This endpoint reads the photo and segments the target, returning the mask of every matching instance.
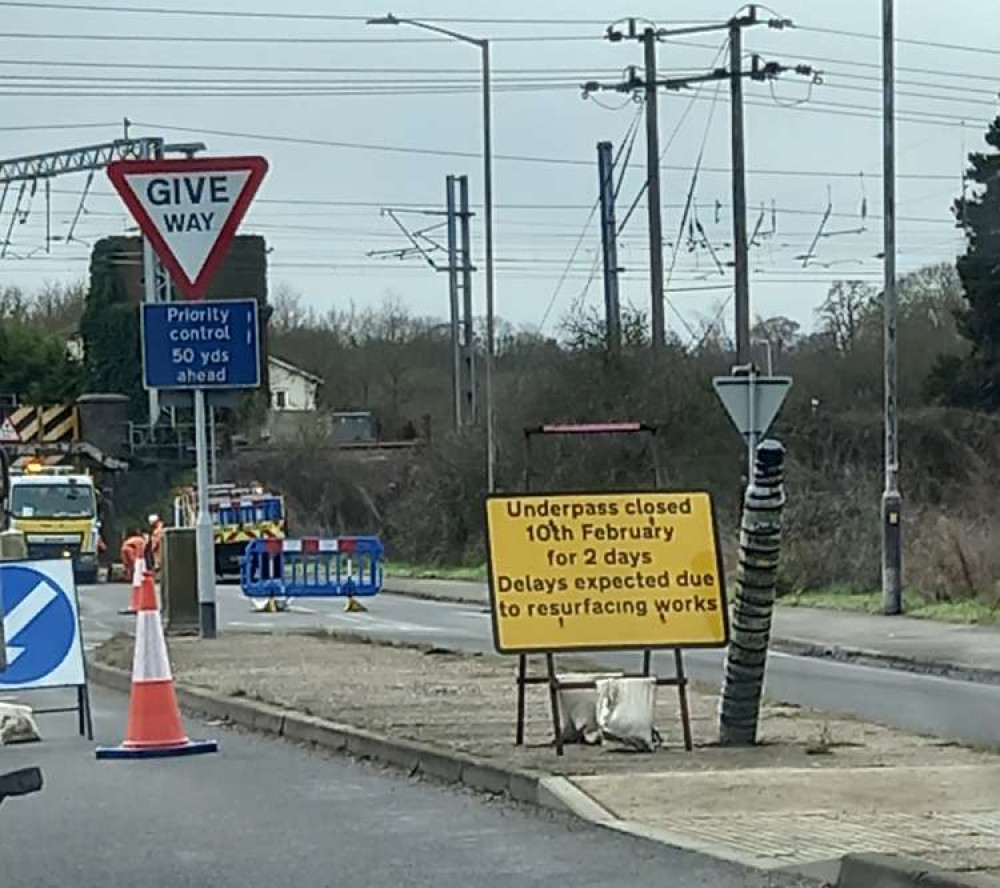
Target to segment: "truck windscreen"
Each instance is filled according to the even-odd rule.
[[[89,518],[95,516],[95,505],[93,492],[88,486],[49,484],[16,485],[11,492],[11,512],[14,518]]]

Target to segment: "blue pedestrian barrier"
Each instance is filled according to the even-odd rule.
[[[241,560],[240,575],[242,592],[249,598],[278,599],[320,597],[343,598],[372,597],[382,589],[384,547],[376,536],[353,536],[328,539],[311,538],[299,539],[259,539],[249,543]]]

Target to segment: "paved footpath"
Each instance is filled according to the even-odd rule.
[[[772,642],[778,650],[809,656],[824,656],[849,661],[891,666],[919,672],[1000,683],[1000,628],[953,624],[903,617],[892,617],[806,608],[779,606],[776,611]],[[418,580],[389,577],[386,581],[386,590],[397,594],[484,605],[490,602],[486,583],[439,580]]]

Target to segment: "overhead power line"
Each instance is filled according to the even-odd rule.
[[[323,66],[210,64],[206,63],[156,63],[156,71],[210,71],[296,73],[393,73],[479,75],[479,70],[473,68],[369,66],[331,67]],[[115,70],[150,70],[149,62],[59,60],[55,59],[22,59],[0,58],[0,66],[87,68]],[[993,75],[939,68],[897,66],[897,72],[926,75],[942,78],[979,81],[989,84],[995,83],[996,79]],[[520,74],[575,73],[587,76],[620,74],[620,68],[597,69],[593,68],[546,67],[542,68],[498,68],[493,71],[497,74]],[[881,66],[874,62],[809,55],[806,61],[880,71]],[[711,44],[667,40],[663,42],[693,48],[715,49]],[[961,87],[938,84],[920,84],[900,80],[899,84],[956,89]],[[689,72],[691,68],[659,68],[665,74],[683,74]],[[862,75],[849,75],[842,71],[824,68],[823,74],[858,78]],[[881,78],[875,74],[866,79],[881,84]]]
[[[66,3],[41,0],[2,0],[0,7],[37,9],[42,10],[153,15],[165,15],[179,17],[218,17],[230,19],[287,20],[317,21],[366,22],[371,16],[319,13],[307,13],[264,11],[239,11],[192,8],[146,7],[83,3]],[[544,26],[580,25],[603,26],[607,22],[601,19],[567,18],[520,18],[420,16],[422,21],[436,23]],[[669,20],[663,24],[701,24],[703,19],[693,20]]]
[[[477,77],[413,76],[346,76],[329,78],[303,77],[219,77],[133,76],[125,84],[119,75],[74,74],[0,74],[0,88],[23,95],[75,93],[106,95],[168,95],[175,91],[184,94],[192,92],[200,96],[261,95],[276,93],[281,95],[380,94],[395,94],[478,91],[481,87]],[[539,91],[557,88],[577,89],[583,74],[577,72],[566,74],[496,74],[494,89]],[[949,85],[939,87],[962,95],[935,95],[927,90],[937,88],[935,84],[913,82],[921,91],[897,91],[899,96],[935,101],[995,106],[996,91]],[[880,95],[878,88],[832,82],[828,73],[823,86],[829,89]],[[861,75],[841,74],[845,79],[872,82],[877,79]],[[848,107],[860,110],[874,110],[872,106],[832,103],[837,107]],[[824,107],[826,103],[816,102],[816,107]],[[897,81],[906,86],[908,81]],[[932,112],[913,111],[919,114]]]
[[[993,82],[992,75],[947,69],[896,65],[896,72],[924,74],[962,79],[972,79]],[[882,67],[880,63],[847,58],[841,56],[837,57],[821,56],[810,53],[801,54],[802,61],[810,63],[835,64],[880,71]],[[668,38],[661,42],[685,48],[710,50],[714,48],[713,44],[686,39]]]
[[[153,122],[133,121],[134,125],[153,131],[174,132],[256,140],[268,142],[408,154],[475,159],[481,158],[479,152],[369,143],[350,142],[274,134],[237,131],[200,127],[187,127]],[[746,171],[751,175],[783,177],[817,177],[831,179],[858,179],[859,171],[764,169],[757,168]],[[496,154],[493,159],[509,162],[535,163],[543,165],[560,165],[593,168],[592,160],[524,155]],[[899,173],[897,178],[905,180],[921,180],[954,182],[956,177],[955,173]],[[702,174],[711,173],[731,175],[729,168],[702,167]],[[689,172],[694,168],[690,165],[662,165],[665,170]],[[880,173],[864,171],[865,179],[880,179]]]
[[[152,67],[156,72],[173,71],[211,71],[224,72],[263,73],[359,74],[368,76],[382,74],[474,76],[478,78],[481,73],[479,69],[455,67],[423,67],[380,65],[366,66],[325,66],[201,64],[164,63],[158,62]],[[0,66],[19,66],[33,68],[71,68],[151,71],[150,62],[98,61],[79,61],[0,58]],[[593,69],[580,67],[528,67],[506,68],[500,67],[492,69],[494,76],[562,75],[578,78],[593,74]],[[616,74],[620,70],[616,68],[599,69],[608,74]],[[679,72],[689,70],[685,69],[670,69]]]
[[[0,38],[15,40],[42,40],[141,43],[175,43],[303,45],[410,44],[439,44],[455,42],[450,38],[421,37],[373,38],[367,37],[341,38],[306,36],[289,37],[273,36],[195,35],[143,34],[93,34],[37,32],[0,32]],[[600,34],[593,35],[568,35],[489,36],[490,41],[497,43],[525,43],[586,41],[595,42],[603,39]]]
[[[437,207],[433,200],[425,202],[393,202],[389,200],[374,201],[330,200],[315,198],[272,198],[262,197],[255,200],[254,205],[301,206],[368,209],[378,210],[391,203],[398,208],[421,210],[433,210]],[[572,212],[589,210],[592,204],[508,203],[495,204],[496,211],[563,211]],[[779,205],[774,208],[779,214],[815,217],[822,215],[822,211]],[[899,215],[896,220],[905,222],[954,225],[954,221],[943,218]],[[91,192],[91,198],[121,200],[115,192]],[[857,213],[833,211],[830,218],[857,219]],[[674,210],[683,209],[685,203],[663,203],[664,209]],[[53,188],[51,193],[78,196],[76,191]],[[882,219],[880,215],[869,213],[868,218],[874,220]],[[720,202],[720,207],[728,210],[731,206],[726,202]],[[470,208],[481,209],[481,204],[471,203]],[[549,225],[542,222],[533,222],[532,225]]]
[[[992,55],[1000,55],[1000,50],[992,48],[980,47],[964,44],[960,44],[920,39],[895,37],[895,44],[919,46],[947,50]],[[852,38],[879,41],[883,40],[882,36],[878,34],[812,26],[795,26],[797,30]]]
[[[263,11],[116,5],[92,3],[58,2],[51,0],[0,0],[0,8],[16,8],[54,11],[62,13],[73,12],[202,18],[223,18],[228,20],[295,21],[313,22],[322,21],[362,24],[369,19],[368,15],[287,12],[272,10]],[[422,21],[443,24],[468,24],[514,26],[565,26],[569,25],[602,27],[607,20],[572,17],[432,16],[421,16]],[[895,37],[896,44],[919,46],[952,51],[992,55],[1000,55],[1000,49],[916,38]],[[874,41],[882,40],[880,34],[817,26],[803,25],[792,22],[791,26],[800,31]],[[657,18],[656,25],[703,25],[707,19],[676,19],[664,20]]]
[[[20,132],[62,130],[95,129],[100,129],[120,126],[119,122],[112,122],[110,123],[74,123],[52,124],[16,125],[0,125],[0,131],[9,132]]]

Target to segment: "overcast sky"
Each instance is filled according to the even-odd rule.
[[[380,207],[442,208],[445,175],[468,173],[474,201],[481,200],[479,54],[472,46],[429,40],[410,28],[365,27],[362,21],[226,17],[70,10],[68,6],[126,6],[122,0],[0,4],[0,157],[51,151],[118,138],[125,116],[136,122],[130,132],[207,143],[211,154],[265,154],[272,169],[242,230],[266,236],[272,248],[270,287],[289,284],[317,308],[376,305],[392,292],[419,314],[447,313],[446,279],[418,259],[370,258],[366,254],[406,243]],[[592,221],[572,263],[568,264],[597,194],[595,143],[605,138],[621,146],[639,107],[613,92],[585,102],[576,84],[585,79],[615,80],[625,66],[642,62],[641,45],[601,40],[604,25],[626,15],[646,16],[662,27],[726,19],[737,8],[732,0],[617,3],[588,0],[507,0],[487,5],[449,0],[410,0],[390,7],[399,16],[465,19],[447,26],[497,40],[493,45],[499,314],[516,325],[551,330],[574,302],[602,303],[598,227]],[[746,117],[750,227],[761,232],[751,255],[753,315],[785,314],[808,326],[833,277],[881,278],[881,170],[879,1],[771,0],[798,28],[779,31],[762,26],[745,32],[745,49],[788,64],[807,63],[824,71],[822,85],[788,73],[773,85],[748,82]],[[962,247],[948,208],[960,189],[963,150],[979,148],[987,122],[995,115],[1000,5],[984,0],[898,2],[899,269],[955,257]],[[663,95],[660,105],[667,266],[673,265],[668,325],[682,335],[720,310],[732,330],[728,91],[711,84],[695,91]],[[89,242],[132,225],[102,172],[97,173],[72,243],[53,242],[46,256],[44,193],[40,188],[22,225],[15,223],[0,281],[34,289],[46,280],[74,280],[86,275]],[[131,0],[128,8],[367,16],[390,11],[380,6],[312,0],[242,0],[237,4]],[[646,309],[648,300],[645,204],[641,203],[621,233],[622,299]],[[661,44],[658,57],[662,71],[698,73],[714,65],[725,36],[721,31]],[[52,234],[65,239],[88,177],[77,174],[53,182]],[[694,187],[696,213],[710,245],[690,249],[686,233],[672,258],[683,206],[703,144],[702,168]],[[642,132],[618,196],[620,220],[645,179]],[[321,143],[326,141],[423,149],[430,153],[399,153]],[[0,217],[0,242],[6,237],[17,189],[11,189]],[[832,210],[808,267],[803,261],[830,203]],[[436,223],[434,218],[411,213],[401,217],[415,228]],[[930,41],[962,47],[922,46],[906,40]],[[477,276],[477,306],[482,304],[482,275]]]

